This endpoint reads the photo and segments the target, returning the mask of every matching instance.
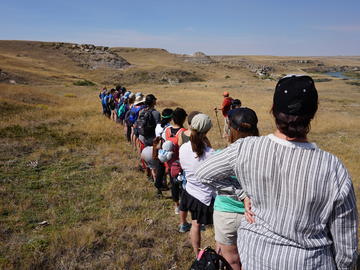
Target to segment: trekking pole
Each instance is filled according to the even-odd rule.
[[[215,107],[215,112],[218,126],[219,129],[220,137],[222,137],[221,129],[218,117],[217,110]]]

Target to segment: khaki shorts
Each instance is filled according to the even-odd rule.
[[[214,210],[213,219],[214,228],[215,234],[215,240],[220,243],[226,245],[236,245],[237,243],[237,232],[240,225],[241,220],[244,218],[244,215],[239,213],[226,212],[222,212]]]

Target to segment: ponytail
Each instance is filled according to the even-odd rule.
[[[200,133],[194,130],[191,130],[190,140],[193,152],[194,152],[197,154],[197,158],[198,158],[202,157],[205,151],[206,147],[211,147],[210,143],[207,137],[206,138],[206,133]]]

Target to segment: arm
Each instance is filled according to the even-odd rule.
[[[336,174],[345,178],[339,192],[338,198],[334,201],[334,209],[330,219],[329,229],[333,240],[335,261],[338,269],[350,269],[355,266],[358,254],[357,250],[358,242],[358,237],[357,233],[358,227],[357,210],[353,186],[350,178],[344,166],[341,171]]]
[[[210,185],[215,187],[222,186],[222,187],[231,185],[231,181],[228,180],[230,177],[236,175],[234,170],[236,162],[239,144],[241,143],[237,142],[222,150],[222,151],[211,156],[200,166],[196,173],[196,176],[199,181],[205,184]]]

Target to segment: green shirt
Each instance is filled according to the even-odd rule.
[[[214,206],[214,210],[222,212],[228,212],[237,213],[241,213],[241,214],[245,213],[245,210],[243,202],[238,201],[227,196],[225,196],[217,195],[215,201]]]

